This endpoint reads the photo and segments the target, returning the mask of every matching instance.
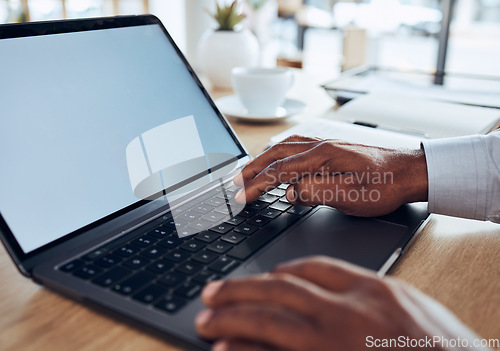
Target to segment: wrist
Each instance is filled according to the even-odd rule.
[[[400,190],[403,195],[403,200],[407,203],[425,201],[428,199],[428,182],[427,167],[425,153],[423,149],[419,149],[417,150],[403,151],[400,158],[401,160],[399,170],[400,178]]]

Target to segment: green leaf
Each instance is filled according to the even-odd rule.
[[[219,30],[234,30],[234,26],[241,22],[245,18],[245,14],[238,13],[237,0],[233,0],[230,5],[226,5],[222,6],[216,1],[216,13],[211,15],[217,22],[219,26]]]

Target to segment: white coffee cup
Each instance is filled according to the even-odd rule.
[[[234,67],[231,72],[232,85],[234,91],[239,98],[243,106],[250,114],[263,115],[273,115],[277,113],[277,109],[284,103],[287,93],[293,83],[293,75],[292,71],[286,68],[268,68],[246,67]]]

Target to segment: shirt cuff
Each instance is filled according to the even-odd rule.
[[[487,156],[487,148],[483,136],[477,135],[463,137],[427,140],[422,142],[426,157],[428,176],[428,192],[429,212],[472,219],[487,220],[488,182],[489,166]]]

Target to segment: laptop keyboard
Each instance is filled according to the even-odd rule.
[[[164,216],[153,229],[130,236],[126,235],[58,268],[62,271],[118,294],[128,297],[168,313],[175,313],[200,293],[204,285],[211,281],[220,279],[232,271],[253,254],[312,209],[312,207],[289,204],[286,199],[283,185],[263,195],[256,201],[247,205],[236,215],[224,216],[225,211],[238,189],[234,186],[224,189],[224,196],[211,197],[186,209],[173,211],[173,215]],[[187,228],[198,228],[203,229],[197,234],[184,237],[179,237]],[[220,223],[208,229],[211,223]]]

